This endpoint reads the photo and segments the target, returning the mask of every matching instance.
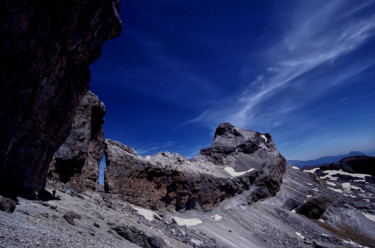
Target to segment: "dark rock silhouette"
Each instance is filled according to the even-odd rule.
[[[342,170],[351,173],[358,173],[369,174],[373,176],[375,176],[375,157],[369,156],[350,156],[352,157],[347,157],[340,160],[339,162],[326,165],[320,166],[321,171],[328,170]]]
[[[16,202],[13,200],[9,198],[0,196],[0,210],[3,211],[10,213],[13,213],[15,211],[16,207]]]
[[[84,190],[96,190],[98,182],[100,161],[104,154],[104,135],[102,125],[104,122],[104,116],[106,111],[104,105],[95,94],[89,92],[81,101],[72,124],[71,134],[68,138],[56,153],[50,167],[48,175],[49,181],[56,184],[60,182],[65,183],[69,183],[74,188]]]
[[[0,126],[1,131],[0,138],[0,194],[30,196],[33,191],[40,191],[45,183],[49,165],[55,152],[68,136],[75,111],[80,101],[88,90],[88,84],[90,77],[89,65],[99,57],[103,42],[119,35],[121,28],[121,22],[118,14],[119,0],[94,0],[40,1],[3,0],[0,4],[0,114],[1,121]]]
[[[144,157],[139,156],[132,148],[111,140],[106,140],[106,151],[105,188],[106,192],[120,194],[128,201],[138,205],[154,209],[171,209],[180,210],[199,209],[207,211],[218,205],[223,200],[248,191],[248,202],[251,203],[275,195],[280,187],[286,164],[284,157],[277,151],[270,135],[237,128],[225,122],[217,128],[213,144],[208,148],[202,150],[200,154],[191,160],[186,160],[183,156],[166,152]]]

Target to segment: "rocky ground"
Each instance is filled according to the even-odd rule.
[[[57,200],[32,202],[19,197],[15,213],[0,212],[0,247],[375,247],[375,212],[374,199],[375,190],[374,177],[368,174],[350,173],[337,170],[327,170],[319,173],[319,169],[305,171],[288,165],[281,189],[274,197],[248,205],[246,192],[224,201],[219,206],[208,212],[193,210],[179,212],[175,211],[167,211],[157,212],[142,208],[123,201],[119,195],[87,191],[79,193],[66,187],[57,191]],[[326,196],[329,202],[319,218],[315,219],[299,209],[310,202],[308,210],[314,211],[314,199],[321,199]]]

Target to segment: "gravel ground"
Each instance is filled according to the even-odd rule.
[[[288,166],[281,190],[275,197],[251,205],[247,205],[247,192],[225,201],[211,212],[200,212],[195,210],[183,212],[155,212],[137,207],[121,200],[119,196],[93,192],[78,193],[68,189],[57,190],[58,199],[45,202],[35,202],[19,198],[15,212],[11,214],[0,210],[0,248],[45,247],[165,247],[242,247],[246,248],[287,247],[375,247],[375,222],[368,218],[363,211],[374,202],[374,185],[367,181],[356,185],[364,188],[365,193],[353,190],[357,198],[354,202],[351,197],[328,189],[325,182],[302,171]],[[320,220],[311,220],[284,206],[285,202],[291,198],[300,203],[312,196],[327,195],[333,199],[332,204]]]

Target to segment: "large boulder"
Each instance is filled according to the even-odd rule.
[[[83,96],[87,93],[90,76],[89,65],[99,57],[103,42],[119,35],[121,28],[121,22],[118,14],[119,0],[52,0],[46,1],[2,0],[0,4],[0,127],[0,194],[29,196],[32,192],[41,190],[45,184],[48,168],[54,154],[69,135],[70,129],[76,109]]]
[[[311,198],[307,200],[299,206],[296,210],[297,213],[304,215],[309,218],[312,219],[319,219],[324,213],[331,203],[330,199],[324,196],[320,196],[312,198]]]
[[[81,101],[72,124],[71,132],[68,138],[56,153],[50,167],[48,175],[49,181],[53,183],[69,183],[74,188],[85,190],[95,190],[98,183],[100,161],[104,154],[104,133],[102,127],[104,120],[105,111],[104,103],[100,101],[96,95],[89,91],[87,95]]]
[[[207,211],[218,205],[223,200],[246,191],[249,195],[249,202],[260,200],[276,194],[280,188],[286,164],[284,157],[277,151],[270,135],[237,128],[225,122],[217,128],[213,144],[208,148],[202,150],[200,154],[190,161],[178,154],[173,154],[166,152],[144,157],[140,156],[131,148],[116,141],[106,140],[106,146],[105,153],[107,166],[105,170],[105,192],[121,194],[125,200],[144,207],[155,209],[169,209],[182,210],[195,209]]]

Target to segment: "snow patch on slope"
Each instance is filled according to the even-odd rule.
[[[176,221],[177,225],[181,226],[185,226],[189,227],[190,226],[194,226],[202,223],[202,221],[200,219],[196,218],[187,219],[174,216],[172,218]]]
[[[365,179],[365,177],[371,177],[371,175],[367,174],[351,173],[340,170],[327,170],[322,172],[327,175],[319,178],[324,179],[337,180],[337,177],[334,177],[334,175],[342,175],[349,176],[357,178]]]
[[[349,191],[354,190],[358,190],[362,192],[365,192],[363,189],[357,186],[352,185],[348,182],[344,183],[342,183],[342,188],[343,186],[344,190]]]
[[[224,218],[218,214],[215,215],[210,217],[216,221],[220,221]]]
[[[364,212],[361,213],[368,219],[374,222],[375,222],[375,215],[370,214],[366,213],[362,213]]]
[[[316,171],[320,169],[321,168],[313,168],[315,169],[307,170],[303,170],[303,172],[310,173],[314,174]]]
[[[295,232],[296,235],[302,239],[306,238],[301,234],[302,233],[297,232]]]
[[[153,216],[158,216],[161,220],[161,217],[155,212],[151,210],[143,208],[137,206],[131,205],[133,209],[135,209],[139,215],[143,216],[146,220],[151,221],[155,220],[155,217]]]
[[[224,170],[229,174],[234,177],[240,176],[252,171],[256,169],[253,168],[249,169],[250,170],[240,172],[236,172],[232,167],[225,167]]]

